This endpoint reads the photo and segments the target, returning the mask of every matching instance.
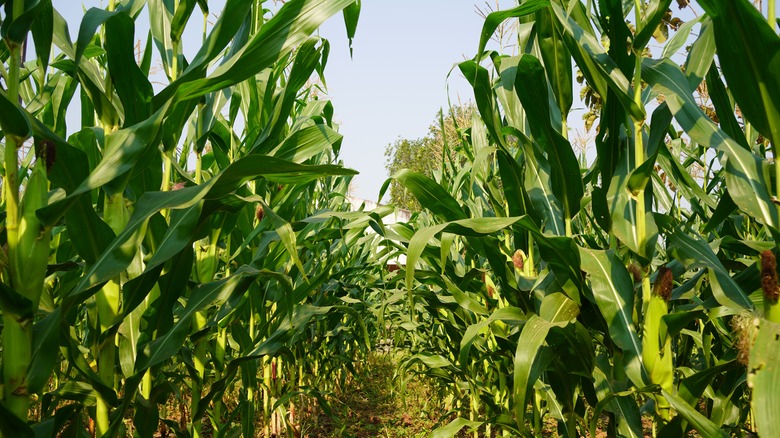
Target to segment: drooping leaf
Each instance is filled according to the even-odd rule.
[[[721,61],[721,68],[734,98],[748,120],[775,145],[780,141],[780,73],[780,37],[756,8],[746,0],[725,1],[721,0],[703,0],[701,5],[712,19],[718,56]]]
[[[722,306],[735,311],[744,310],[752,310],[754,306],[740,286],[733,279],[707,243],[699,237],[695,237],[678,230],[668,236],[669,252],[688,269],[697,268],[707,268],[709,272],[708,276],[715,297]]]
[[[665,96],[665,100],[677,121],[689,136],[698,144],[718,150],[726,156],[726,184],[733,199],[742,210],[767,225],[778,228],[778,211],[772,200],[769,188],[769,168],[768,163],[746,150],[717,127],[696,104],[682,72],[677,65],[666,59],[661,61],[643,60],[642,77],[658,92]]]

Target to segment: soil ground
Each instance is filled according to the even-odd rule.
[[[398,390],[399,385],[394,379],[396,362],[393,354],[374,353],[370,356],[368,362],[360,367],[357,374],[346,387],[350,389],[335,395],[331,402],[333,417],[329,417],[323,414],[317,419],[317,424],[304,424],[302,430],[304,436],[330,438],[342,437],[349,438],[388,437],[428,437],[432,429],[436,427],[436,407],[430,405],[435,398],[430,388],[422,382],[415,379],[408,382],[403,397]]]

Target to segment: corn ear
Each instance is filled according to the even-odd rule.
[[[674,386],[674,371],[671,348],[671,340],[667,335],[667,327],[662,318],[668,314],[668,300],[670,296],[673,283],[672,273],[668,268],[662,267],[658,272],[651,297],[648,304],[644,320],[644,334],[642,346],[642,355],[645,366],[652,382],[657,384],[667,391],[672,393]],[[656,400],[657,410],[660,415],[667,420],[671,419],[670,405],[662,396],[658,396]]]
[[[48,184],[45,163],[38,161],[34,167],[28,180],[21,204],[21,215],[19,229],[19,237],[17,249],[14,253],[15,273],[14,287],[20,293],[33,302],[33,309],[37,309],[41,294],[49,255],[49,246],[51,234],[42,224],[36,215],[36,211],[46,206],[48,201]]]

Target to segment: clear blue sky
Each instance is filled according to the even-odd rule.
[[[425,135],[439,108],[447,106],[446,77],[455,63],[475,55],[483,20],[477,13],[477,7],[486,12],[487,6],[496,7],[496,0],[363,0],[360,20],[353,46],[353,58],[350,59],[342,15],[333,16],[321,29],[321,36],[331,41],[331,53],[325,73],[330,98],[334,104],[336,120],[341,124],[340,131],[344,136],[341,157],[345,165],[360,172],[355,181],[355,195],[375,201],[386,177],[384,149],[398,137],[415,138]],[[69,22],[71,38],[76,38],[84,9],[106,6],[108,0],[54,0],[53,5]],[[472,100],[472,94],[466,81],[455,71],[449,79],[450,95],[453,102]],[[184,54],[190,58],[197,50],[200,40],[198,25],[184,34]],[[136,31],[137,38],[145,39],[148,29],[146,9],[139,18]],[[210,0],[211,12],[218,13],[225,0]],[[500,7],[507,8],[516,4],[515,0],[499,0]]]

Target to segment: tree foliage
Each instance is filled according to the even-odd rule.
[[[428,134],[420,138],[412,139],[400,137],[394,142],[385,147],[385,167],[390,177],[404,168],[430,177],[435,177],[442,167],[446,160],[455,163],[459,160],[456,153],[460,148],[475,113],[475,107],[473,103],[469,102],[451,107],[445,117],[443,110],[439,111],[430,125]],[[418,201],[403,185],[393,180],[390,187],[390,199],[392,204],[398,207],[412,211],[419,211],[421,207]]]

